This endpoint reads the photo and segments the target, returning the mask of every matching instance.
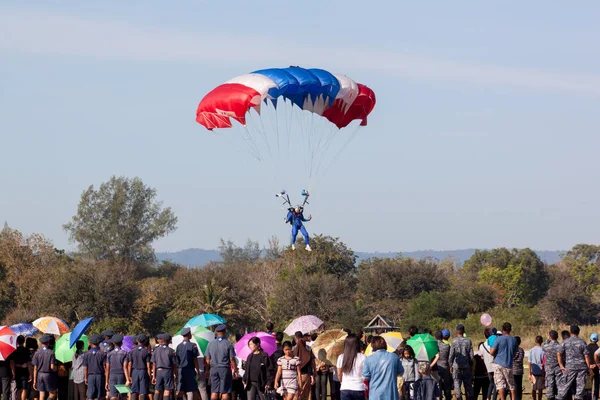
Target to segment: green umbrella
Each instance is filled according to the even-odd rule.
[[[437,340],[429,334],[417,334],[407,341],[407,345],[411,346],[415,353],[415,358],[419,361],[432,361],[435,356],[439,352]]]
[[[64,363],[71,362],[76,350],[76,346],[70,347],[70,338],[71,332],[62,335],[58,340],[55,345],[55,356],[57,360]],[[84,351],[86,351],[88,346],[88,339],[86,335],[83,335],[78,339],[84,341]]]
[[[191,342],[197,344],[202,355],[204,355],[209,342],[215,339],[215,334],[210,330],[206,328],[201,326],[189,328],[192,330],[192,337]],[[181,328],[172,339],[172,345],[174,349],[183,341],[183,337],[180,332],[185,328]]]

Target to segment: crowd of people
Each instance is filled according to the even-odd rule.
[[[511,323],[504,323],[500,332],[493,328],[484,329],[485,341],[478,344],[475,350],[462,325],[456,326],[454,339],[448,329],[436,332],[437,350],[436,354],[416,355],[414,349],[404,340],[392,353],[384,336],[355,334],[347,330],[342,352],[335,361],[315,355],[311,348],[319,334],[298,332],[287,342],[282,332],[273,332],[272,324],[267,325],[268,334],[275,337],[277,348],[271,355],[262,350],[260,337],[252,337],[247,343],[250,353],[244,361],[237,357],[233,343],[227,337],[227,327],[221,324],[215,328],[215,339],[210,341],[203,355],[193,340],[190,328],[182,329],[183,341],[174,348],[169,334],[156,335],[153,346],[146,334],[135,336],[135,346],[128,352],[122,349],[123,335],[107,330],[101,335],[90,335],[88,350],[80,339],[70,363],[57,362],[54,352],[55,336],[45,334],[39,340],[18,336],[16,350],[4,361],[0,361],[0,380],[2,387],[2,400],[72,400],[95,399],[126,400],[207,399],[261,400],[272,399],[295,400],[363,400],[367,399],[412,400],[473,400],[479,397],[486,400],[522,399],[525,369],[531,384],[532,400],[541,400],[544,392],[549,400],[598,400],[600,353],[597,334],[591,335],[589,344],[579,337],[579,327],[574,326],[560,334],[552,329],[546,338],[536,337],[536,345],[529,350],[525,367],[525,353],[518,336],[513,336]],[[408,339],[418,333],[433,334],[430,330],[410,327]],[[364,355],[370,345],[369,355]]]

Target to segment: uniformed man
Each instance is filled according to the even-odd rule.
[[[106,354],[100,350],[99,346],[102,341],[100,335],[95,334],[90,336],[89,341],[91,348],[84,355],[83,368],[84,366],[84,379],[87,386],[87,399],[104,399],[106,394],[105,389],[106,384],[105,377]]]
[[[32,365],[34,366],[33,377],[33,384],[34,390],[39,391],[40,395],[40,400],[45,400],[46,392],[49,392],[49,400],[57,399],[57,365],[54,351],[48,346],[51,340],[51,336],[45,333],[39,340],[42,346],[34,355],[32,359]]]
[[[464,386],[466,393],[467,399],[473,398],[472,367],[474,360],[474,354],[471,339],[464,337],[465,331],[464,325],[460,324],[456,328],[456,333],[457,337],[453,340],[450,349],[448,361],[450,366],[454,385],[456,400],[462,399],[461,387]]]
[[[444,395],[446,400],[451,400],[452,398],[453,378],[450,372],[449,357],[451,345],[449,341],[450,336],[450,332],[447,328],[441,331],[441,339],[438,340],[439,356],[437,362],[438,372],[440,379],[440,388]]]
[[[121,348],[123,339],[123,335],[116,334],[112,337],[111,341],[113,345],[113,350],[107,353],[106,364],[106,389],[109,393],[110,400],[116,400],[120,398],[124,399],[126,396],[121,395],[114,385],[125,385],[127,381],[125,376],[124,367],[125,360],[127,356],[127,352]]]
[[[139,344],[128,353],[125,364],[125,369],[127,384],[131,390],[131,400],[137,400],[139,396],[143,400],[144,400],[149,393],[149,387],[151,371],[150,363],[151,359],[150,353],[147,349],[149,342],[148,337],[143,334],[139,334],[136,339]]]
[[[166,334],[161,334],[157,336],[158,344],[154,349],[151,356],[151,361],[153,364],[153,374],[152,383],[155,387],[155,400],[163,400],[163,396],[168,400],[171,394],[175,389],[175,383],[177,379],[177,374],[176,370],[177,366],[177,361],[174,350],[167,345],[171,339],[170,335]]]
[[[200,370],[198,358],[200,357],[200,353],[196,344],[191,342],[191,338],[192,336],[190,328],[184,328],[181,333],[184,340],[176,347],[176,354],[179,367],[179,381],[177,391],[181,393],[185,393],[187,400],[197,399],[199,395],[199,390],[197,377],[200,377]]]
[[[574,385],[574,400],[583,400],[583,394],[588,372],[591,364],[590,357],[586,342],[582,339],[578,337],[580,330],[577,325],[570,326],[570,338],[566,340],[560,345],[560,349],[557,355],[559,365],[561,370],[565,375],[565,383],[561,391],[559,388],[559,399],[566,399],[568,390]]]
[[[228,400],[230,396],[233,377],[232,374],[237,377],[238,373],[235,358],[235,351],[232,343],[225,338],[226,325],[219,325],[216,329],[216,339],[212,341],[208,344],[205,356],[206,362],[210,367],[211,395],[211,400]]]
[[[115,335],[114,331],[110,330],[104,330],[102,334],[104,338],[100,345],[100,348],[102,352],[107,353],[111,351],[114,347],[111,341],[112,337]]]
[[[558,332],[554,330],[551,330],[548,335],[548,342],[542,346],[546,358],[545,365],[545,375],[546,395],[548,400],[555,400],[557,395],[558,389],[560,386],[564,386],[562,372],[559,367],[557,355],[560,350],[560,345],[558,342]]]

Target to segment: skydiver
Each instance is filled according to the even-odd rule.
[[[312,215],[310,215],[308,219],[304,218],[303,213],[303,207],[299,205],[294,208],[289,208],[288,213],[285,219],[285,223],[290,223],[292,226],[292,250],[295,250],[295,244],[298,231],[302,232],[306,245],[306,250],[311,252],[309,235],[304,226],[303,223],[312,220]]]

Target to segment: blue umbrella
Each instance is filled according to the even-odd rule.
[[[202,314],[192,318],[186,323],[184,327],[194,327],[199,326],[208,327],[220,324],[226,323],[227,321],[221,317],[217,315],[213,314]]]
[[[28,337],[33,336],[39,332],[39,330],[34,326],[30,323],[17,323],[19,324],[12,325],[11,324],[10,329],[18,335],[22,335],[26,337]]]
[[[94,317],[91,317],[80,321],[72,331],[70,337],[70,347],[73,347],[75,344],[81,337],[85,332],[87,329],[91,324]]]

